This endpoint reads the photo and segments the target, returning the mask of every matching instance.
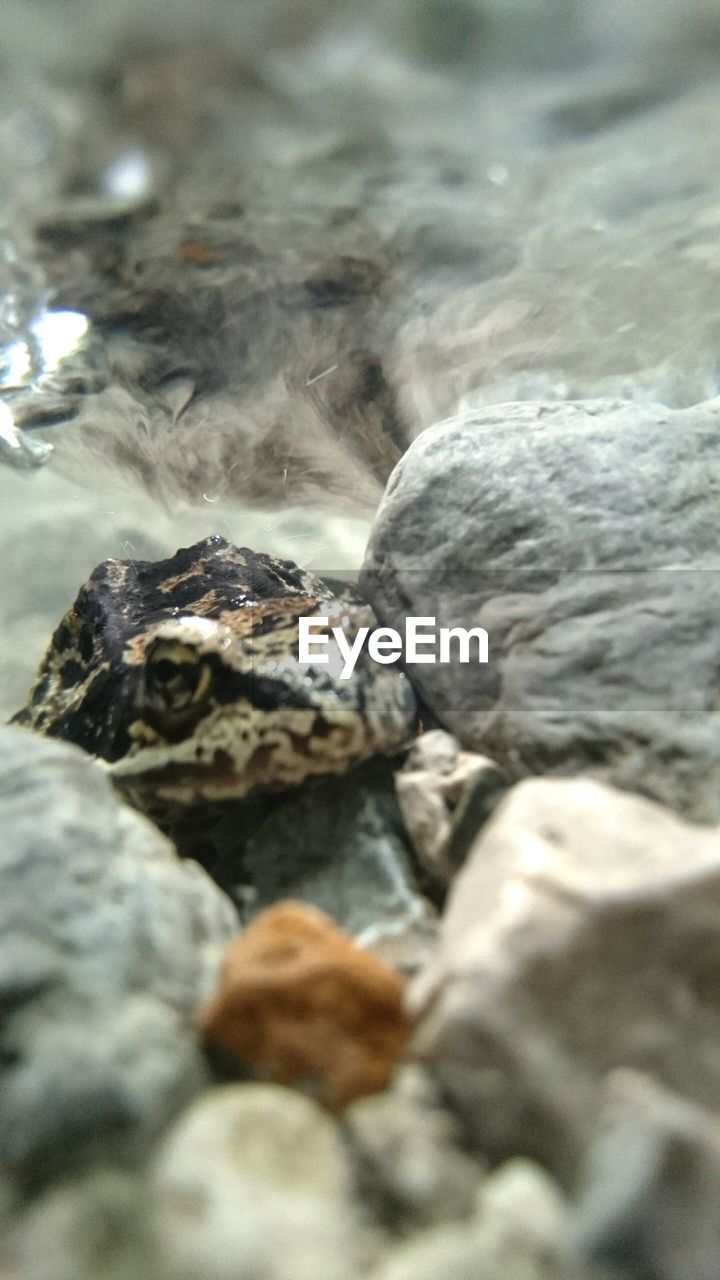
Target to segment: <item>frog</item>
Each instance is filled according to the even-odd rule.
[[[351,585],[333,583],[285,559],[232,544],[217,533],[160,560],[108,559],[96,567],[53,633],[25,706],[13,717],[13,723],[75,743],[100,761],[123,796],[165,828],[207,808],[297,788],[313,778],[342,774],[375,756],[394,756],[410,744],[418,729],[418,705],[406,673],[378,663],[363,651],[350,678],[342,679],[342,659],[333,660],[333,630],[339,627],[350,645],[362,627],[375,627],[375,615]],[[315,638],[326,637],[323,659],[300,663],[298,641],[299,619],[310,617]]]

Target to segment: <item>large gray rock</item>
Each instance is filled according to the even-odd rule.
[[[422,1015],[414,1046],[464,1120],[466,1138],[496,1159],[520,1153],[536,1158],[570,1186],[589,1138],[605,1072],[621,1065],[649,1072],[666,1086],[713,1110],[720,1095],[720,1012],[717,999],[717,965],[720,952],[720,831],[690,825],[656,804],[590,780],[527,780],[511,790],[479,837],[450,894],[436,958],[411,987],[410,1002]]]
[[[222,951],[240,927],[231,903],[196,864],[180,861],[169,842],[148,822],[117,799],[101,768],[77,749],[10,726],[0,730],[0,867],[3,888],[0,904],[0,1161],[26,1180],[42,1179],[101,1150],[105,1156],[139,1150],[204,1079],[202,1062],[189,1022],[213,987]]]
[[[559,404],[518,403],[495,406],[432,427],[416,440],[393,473],[371,535],[360,585],[383,623],[403,630],[406,615],[435,617],[440,626],[485,627],[489,638],[489,663],[413,665],[408,673],[437,717],[467,746],[487,753],[521,772],[564,772],[599,767],[611,781],[650,793],[694,817],[715,822],[720,818],[720,712],[717,706],[717,673],[720,662],[720,599],[714,574],[720,565],[717,531],[717,498],[720,407],[716,400],[686,411],[600,400]]]

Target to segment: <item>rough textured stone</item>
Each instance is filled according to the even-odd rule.
[[[625,1274],[638,1275],[655,1280],[713,1280],[720,1272],[720,1222],[717,1215],[720,1196],[720,1117],[660,1088],[650,1078],[628,1071],[612,1072],[604,1090],[604,1105],[586,1166],[575,1231],[576,1246],[580,1252]]]
[[[441,891],[449,885],[478,829],[486,819],[508,782],[493,761],[475,753],[462,751],[456,739],[441,730],[433,730],[420,735],[395,779],[396,788],[405,826],[412,840],[418,862],[434,888]]]
[[[199,1025],[207,1044],[227,1050],[261,1077],[306,1088],[326,1106],[334,1110],[386,1086],[410,1033],[410,1022],[402,1006],[404,983],[401,977],[355,943],[326,916],[303,903],[285,902],[267,910],[227,949],[217,994],[200,1013]]]
[[[372,1280],[464,1280],[590,1280],[590,1273],[578,1266],[568,1247],[569,1212],[561,1194],[548,1176],[529,1162],[513,1161],[488,1178],[481,1191],[473,1219],[469,1223],[440,1227],[417,1235],[396,1251],[372,1276]]]
[[[358,1189],[382,1225],[403,1232],[466,1217],[473,1212],[483,1165],[460,1149],[461,1131],[454,1117],[442,1104],[431,1079],[417,1066],[406,1066],[399,1071],[391,1087],[379,1095],[354,1103],[344,1114],[344,1127],[355,1165]]]
[[[0,929],[0,1159],[25,1178],[43,1178],[101,1147],[106,1155],[142,1144],[203,1079],[203,1066],[188,1022],[213,986],[223,948],[238,929],[232,905],[197,865],[182,862],[154,827],[118,800],[100,768],[79,750],[18,729],[0,728],[0,808],[2,812]]]
[[[311,1101],[278,1086],[234,1085],[209,1092],[182,1117],[163,1145],[155,1167],[156,1231],[162,1280],[294,1280],[353,1280],[368,1243],[353,1213],[349,1164],[335,1123]]]
[[[148,1189],[144,1179],[136,1175],[101,1168],[88,1173],[82,1178],[64,1181],[36,1199],[23,1214],[19,1214],[9,1235],[12,1265],[8,1280],[89,1280],[143,1280],[156,1274],[157,1261],[151,1232]]]
[[[414,1044],[462,1115],[467,1137],[493,1155],[529,1154],[570,1182],[588,1137],[600,1080],[608,1070],[621,1065],[645,1071],[704,1106],[714,1107],[720,1094],[720,1010],[717,997],[717,966],[720,953],[720,832],[688,824],[656,804],[587,780],[529,780],[514,787],[483,831],[450,893],[438,956],[410,988],[410,1002],[415,1011],[424,1010]]]
[[[373,527],[360,585],[383,623],[403,630],[406,615],[434,616],[440,625],[487,628],[490,663],[413,665],[411,676],[434,713],[467,747],[486,752],[519,772],[570,772],[599,767],[610,781],[646,792],[701,820],[720,820],[720,715],[716,698],[720,645],[720,597],[713,584],[718,566],[716,525],[720,404],[715,400],[686,411],[600,400],[574,403],[497,405],[434,426],[416,440],[394,471]]]
[[[437,936],[437,916],[429,901],[420,893],[412,865],[411,852],[394,790],[393,778],[397,763],[380,757],[341,776],[314,781],[290,792],[251,802],[240,811],[236,805],[227,805],[224,819],[213,827],[210,872],[235,901],[245,922],[282,898],[301,899],[321,909],[364,944],[383,949],[397,965],[411,972],[426,960]],[[187,848],[202,859],[204,832],[201,825],[197,851]]]

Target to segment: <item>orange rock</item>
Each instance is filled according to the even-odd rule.
[[[402,1003],[404,980],[371,953],[362,949],[324,913],[301,902],[285,901],[265,910],[226,951],[218,994],[199,1014],[198,1025],[207,1044],[230,1051],[262,1078],[303,1088],[331,1110],[339,1110],[355,1099],[385,1088],[412,1028]]]

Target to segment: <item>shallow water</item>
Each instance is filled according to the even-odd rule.
[[[103,556],[156,556],[213,532],[332,572],[357,567],[387,462],[374,458],[367,416],[346,427],[344,415],[355,391],[341,383],[355,342],[380,360],[403,441],[456,409],[515,399],[613,396],[683,407],[718,395],[720,175],[720,3],[494,0],[395,0],[385,4],[237,3],[145,5],[5,1],[0,109],[0,172],[5,195],[0,220],[0,326],[4,405],[21,420],[31,398],[34,451],[26,469],[0,469],[0,546],[2,559],[0,702],[7,713],[21,702],[46,638],[90,570]],[[115,243],[92,236],[34,238],[38,226],[91,205],[90,227],[149,201],[160,207],[142,223],[133,251],[147,279],[162,280],[164,317],[175,288],[183,303],[177,327],[152,338],[115,325],[103,291]],[[298,282],[330,255],[370,262],[378,280],[338,335],[334,321],[293,309]],[[218,259],[201,294],[162,265],[181,234],[200,257],[209,232]],[[242,264],[257,243],[262,247],[252,312]],[[161,358],[168,361],[168,380],[149,387],[147,370]],[[229,485],[226,445],[238,430],[235,480]],[[222,302],[216,333],[205,326],[216,295]],[[35,467],[41,442],[56,446],[44,465]],[[248,453],[251,432],[262,435],[263,451]]]

